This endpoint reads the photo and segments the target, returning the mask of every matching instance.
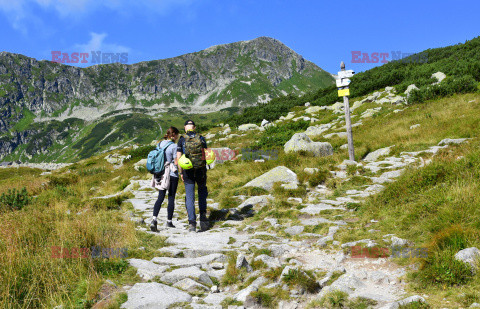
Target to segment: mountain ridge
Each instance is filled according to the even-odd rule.
[[[268,101],[272,98],[290,93],[299,94],[333,84],[333,79],[330,74],[304,58],[276,39],[261,37],[252,40],[216,45],[203,50],[170,58],[141,62],[133,64],[102,64],[81,68],[32,58],[19,54],[0,52],[0,108],[3,119],[20,120],[24,116],[19,110],[12,110],[14,106],[25,108],[35,114],[37,120],[48,120],[63,115],[63,120],[70,116],[83,118],[82,114],[93,115],[97,118],[106,112],[140,105],[155,112],[164,112],[171,107],[182,108],[194,113],[209,112],[232,106],[247,106]],[[7,123],[0,123],[0,133],[12,127]],[[98,113],[92,113],[91,107],[98,109]]]

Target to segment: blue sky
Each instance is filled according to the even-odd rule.
[[[347,68],[362,71],[380,64],[366,63],[352,63],[352,51],[360,51],[367,54],[397,51],[408,53],[418,52],[426,49],[461,43],[480,35],[480,0],[394,1],[310,1],[192,0],[0,0],[0,50],[22,54],[39,59],[52,60],[51,51],[59,51],[69,53],[99,50],[103,52],[128,53],[128,63],[167,58],[204,49],[210,46],[266,36],[276,38],[303,56],[331,73],[337,73],[341,59],[346,62]]]

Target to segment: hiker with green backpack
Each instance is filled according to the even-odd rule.
[[[186,194],[185,201],[188,215],[189,227],[189,232],[196,232],[195,194],[195,184],[197,184],[198,190],[200,221],[200,231],[207,231],[209,223],[206,215],[207,209],[207,203],[206,201],[208,194],[206,183],[207,179],[207,173],[205,153],[207,146],[205,138],[195,132],[195,123],[191,120],[187,120],[184,125],[186,136],[180,138],[177,147],[177,159],[179,167],[180,176],[185,184],[185,190]]]
[[[159,190],[158,198],[154,206],[152,221],[150,227],[151,231],[157,232],[157,217],[166,194],[167,189],[168,191],[168,197],[167,218],[166,227],[175,228],[172,222],[175,205],[175,199],[178,183],[178,176],[176,153],[177,146],[174,142],[178,139],[179,131],[176,127],[170,127],[164,136],[164,140],[159,143],[156,149],[150,152],[147,161],[147,170],[153,174],[152,186]]]

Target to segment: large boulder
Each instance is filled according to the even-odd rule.
[[[475,247],[471,247],[461,250],[455,254],[455,259],[463,262],[469,264],[472,269],[472,271],[476,271],[478,267],[478,263],[480,260],[480,250]]]
[[[238,130],[243,131],[245,131],[255,129],[259,129],[259,127],[255,124],[243,124],[238,127]]]
[[[293,183],[298,184],[297,175],[292,171],[286,167],[282,166],[278,166],[264,174],[256,178],[244,185],[245,186],[259,187],[268,190],[272,190],[274,182]]]
[[[404,93],[408,96],[407,97],[409,96],[411,91],[420,89],[418,87],[417,88],[415,84],[412,84],[408,86]]]
[[[440,72],[435,72],[437,73],[433,73],[431,77],[437,79],[437,82],[433,84],[437,84],[443,81],[446,77],[446,75],[444,73]]]
[[[295,133],[292,137],[284,146],[284,150],[286,153],[291,152],[295,152],[304,151],[312,154],[317,157],[333,155],[333,148],[330,143],[326,142],[314,142],[309,138],[307,134],[303,133]]]

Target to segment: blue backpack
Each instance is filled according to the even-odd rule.
[[[161,148],[159,147],[160,143],[157,145],[156,149],[152,150],[148,155],[147,160],[146,167],[149,172],[153,174],[157,174],[162,172],[164,171],[165,161],[165,151],[173,142],[170,141],[165,147]]]

